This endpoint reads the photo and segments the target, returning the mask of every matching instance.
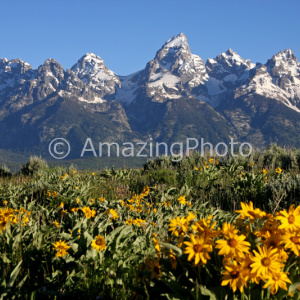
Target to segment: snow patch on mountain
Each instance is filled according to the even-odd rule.
[[[226,91],[227,90],[223,87],[222,86],[222,81],[219,80],[215,78],[211,77],[209,77],[206,81],[205,83],[208,90],[208,95],[213,96],[213,95],[217,95]]]
[[[140,88],[139,82],[140,76],[140,72],[136,72],[127,76],[119,76],[120,80],[121,86],[116,88],[115,99],[126,105],[128,105],[135,99]]]
[[[91,103],[95,104],[99,103],[103,103],[106,102],[106,101],[99,97],[95,97],[93,100],[89,100],[82,98],[84,97],[79,97],[78,99],[83,102]]]
[[[226,76],[225,76],[223,80],[226,82],[236,82],[238,78],[235,74],[230,74]]]
[[[155,87],[165,85],[171,87],[176,87],[176,84],[181,81],[180,80],[178,77],[171,74],[154,74],[150,76],[150,82],[148,83],[148,87]]]
[[[173,37],[174,38],[169,39],[166,44],[165,47],[173,48],[177,48],[187,44],[187,40],[184,34],[182,33],[178,35]]]
[[[95,104],[107,102],[107,101],[102,99],[102,98],[96,96],[91,100],[84,98],[86,97],[81,96],[77,98],[79,101],[84,102]],[[61,89],[58,93],[59,96],[64,97],[72,97],[73,95],[73,93],[66,91],[62,90]]]

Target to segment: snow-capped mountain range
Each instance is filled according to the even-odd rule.
[[[299,145],[300,139],[294,143],[287,136],[292,133],[300,137],[300,64],[291,49],[280,51],[264,64],[256,63],[244,59],[231,49],[204,62],[200,56],[191,53],[186,36],[181,33],[168,40],[157,52],[153,60],[149,61],[143,70],[127,76],[120,76],[108,69],[103,60],[95,54],[89,52],[79,59],[70,70],[65,70],[55,59],[48,59],[36,71],[27,63],[19,59],[8,60],[4,58],[0,60],[0,127],[1,137],[0,148],[22,148],[23,144],[28,148],[40,143],[46,142],[57,134],[78,138],[89,135],[91,131],[97,136],[110,140],[123,139],[129,135],[133,138],[152,138],[162,140],[167,137],[168,141],[193,133],[200,137],[204,131],[207,137],[213,135],[214,139],[234,137],[242,141],[248,139],[253,143],[261,146],[273,141],[284,144]],[[85,125],[87,119],[100,121],[102,128],[89,128]],[[16,142],[8,132],[22,133],[22,141]],[[278,121],[279,130],[270,125],[271,120]],[[67,115],[71,111],[77,122],[72,122]],[[188,111],[194,117],[184,116],[184,111]]]

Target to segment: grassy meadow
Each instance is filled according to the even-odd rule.
[[[12,174],[4,165],[0,170],[0,299],[219,299],[300,299],[300,151],[295,149],[287,150],[274,145],[263,151],[254,152],[248,159],[240,156],[221,158],[204,156],[195,153],[179,162],[173,162],[171,157],[162,157],[148,161],[143,167],[136,169],[106,169],[99,171],[80,171],[75,166],[65,167],[50,167],[40,159],[33,159],[18,173]]]

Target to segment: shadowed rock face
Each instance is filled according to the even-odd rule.
[[[264,64],[254,64],[240,57],[237,53],[230,49],[205,63],[199,56],[192,54],[185,35],[179,34],[168,40],[157,52],[153,60],[149,61],[143,70],[127,76],[119,76],[108,69],[101,57],[89,52],[79,59],[70,70],[65,70],[55,59],[48,59],[35,71],[29,64],[19,59],[8,60],[4,58],[0,60],[0,147],[11,149],[29,149],[47,145],[48,141],[57,136],[70,138],[75,141],[83,141],[87,137],[99,138],[102,142],[109,141],[137,139],[147,140],[151,138],[170,142],[187,137],[206,138],[220,142],[232,137],[241,141],[248,141],[258,146],[263,146],[273,141],[283,145],[300,146],[300,65],[292,50],[281,51]]]

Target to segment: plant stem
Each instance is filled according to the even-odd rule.
[[[261,300],[264,300],[264,289],[261,289]]]

